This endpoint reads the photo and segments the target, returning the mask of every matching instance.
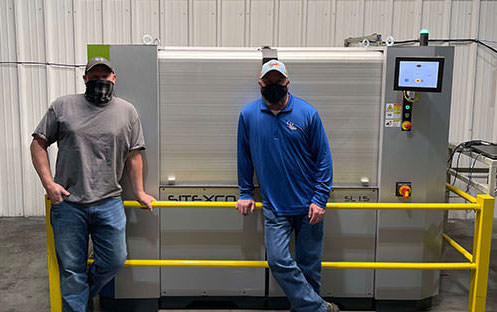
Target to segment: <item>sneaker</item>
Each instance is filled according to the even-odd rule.
[[[327,312],[340,312],[340,311],[339,307],[335,304],[334,303],[326,302],[327,308]]]

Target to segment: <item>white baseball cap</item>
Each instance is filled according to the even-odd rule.
[[[260,76],[260,78],[264,77],[268,72],[275,70],[279,72],[288,79],[288,73],[286,69],[286,66],[281,62],[277,60],[271,60],[263,64]]]

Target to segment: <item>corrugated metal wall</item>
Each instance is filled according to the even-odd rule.
[[[91,43],[141,43],[144,33],[160,39],[163,46],[343,46],[343,38],[378,32],[385,36],[392,35],[398,40],[415,39],[420,28],[430,28],[433,38],[474,38],[497,40],[497,0],[90,0],[0,0],[0,61],[25,61],[84,64],[86,60],[86,44]],[[0,216],[27,216],[43,214],[43,191],[31,163],[29,148],[32,131],[52,100],[61,95],[83,91],[82,70],[57,66],[0,64],[1,127],[3,143],[0,154]],[[497,141],[497,112],[495,108],[497,93],[497,56],[484,48],[473,44],[457,46],[451,130],[450,141],[455,142],[475,138]]]

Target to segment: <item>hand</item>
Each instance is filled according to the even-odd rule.
[[[58,184],[54,182],[53,182],[46,187],[45,188],[48,194],[49,198],[53,205],[54,204],[58,204],[64,201],[63,195],[64,196],[70,196],[70,194],[65,188]]]
[[[255,202],[254,200],[246,199],[239,199],[236,204],[236,208],[241,214],[245,216],[248,215],[249,210],[249,208],[251,213],[254,211],[255,207]]]
[[[308,215],[310,222],[309,220],[309,224],[314,224],[319,223],[322,219],[326,211],[325,209],[313,203],[311,203],[311,204],[309,207],[309,211]]]
[[[154,197],[144,192],[141,192],[136,195],[137,199],[141,204],[147,206],[145,207],[141,207],[141,209],[145,209],[150,211],[154,210],[153,209],[151,202],[156,200]]]

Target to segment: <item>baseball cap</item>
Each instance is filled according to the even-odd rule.
[[[263,64],[260,76],[260,78],[264,77],[268,72],[275,70],[279,72],[284,76],[288,78],[288,73],[286,69],[286,66],[281,62],[277,60],[271,60]]]
[[[112,72],[114,72],[113,68],[110,62],[110,61],[103,57],[100,56],[90,59],[88,62],[85,69],[85,73],[86,73],[92,69],[94,67],[98,65],[104,65],[108,67]]]

